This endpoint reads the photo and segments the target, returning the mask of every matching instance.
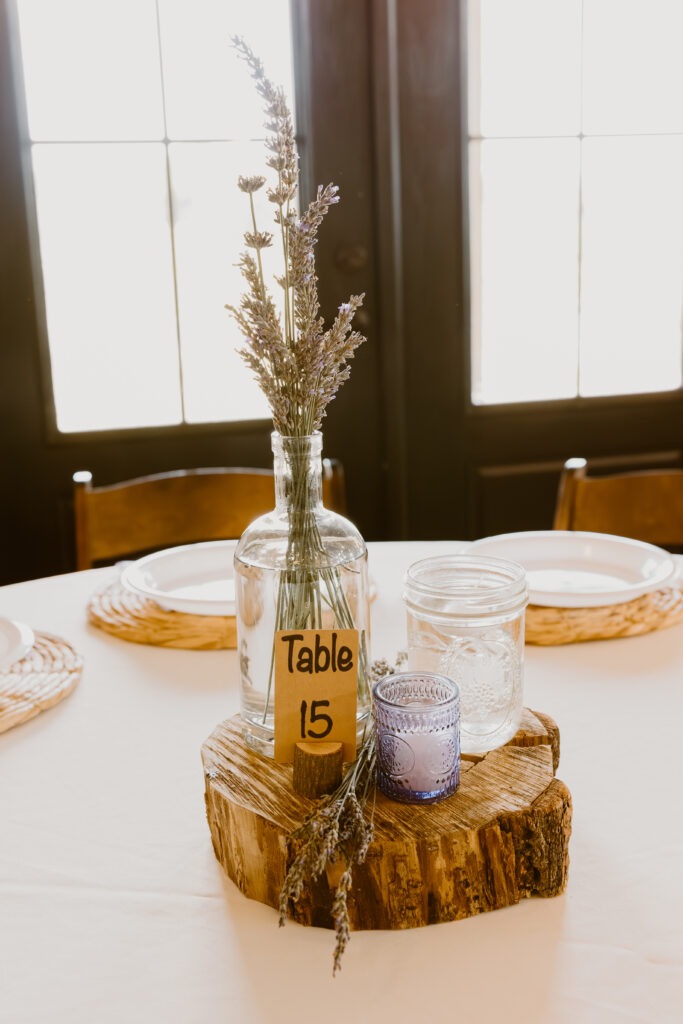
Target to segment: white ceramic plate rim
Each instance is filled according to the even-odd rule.
[[[4,618],[0,618],[0,671],[4,671],[10,668],[13,664],[27,655],[32,648],[35,640],[33,631],[27,624]]]
[[[625,603],[657,589],[672,579],[679,569],[672,555],[659,547],[626,537],[582,531],[551,531],[511,533],[488,537],[471,543],[468,551],[509,559],[524,565],[529,581],[529,600],[531,604],[553,607],[596,607]],[[603,581],[590,575],[590,569],[599,567],[603,569]],[[535,577],[540,571],[555,582],[551,585]],[[585,566],[585,582],[581,583],[582,566]],[[566,579],[562,579],[562,569],[569,569]]]
[[[234,595],[217,597],[210,594],[210,590],[225,581],[228,592],[234,579],[233,558],[237,540],[208,542],[180,546],[153,553],[127,565],[121,573],[121,584],[136,594],[149,598],[165,609],[198,615],[235,615]],[[189,596],[181,591],[186,587],[197,588],[198,596]],[[200,595],[204,585],[210,596]]]

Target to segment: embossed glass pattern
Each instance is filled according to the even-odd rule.
[[[460,720],[458,687],[452,680],[437,674],[403,672],[386,677],[374,686],[374,715],[377,744],[377,783],[382,792],[393,799],[403,802],[436,802],[454,793],[459,781],[460,759],[459,726]]]
[[[408,652],[410,670],[441,673],[455,681],[460,689],[461,745],[463,753],[482,753],[505,744],[518,730],[523,704],[524,614],[528,598],[525,571],[516,563],[496,558],[463,554],[425,559],[413,564],[406,575],[403,595],[407,611]]]

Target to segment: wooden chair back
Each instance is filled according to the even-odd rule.
[[[251,521],[274,507],[274,475],[272,470],[243,468],[200,468],[161,473],[99,487],[93,486],[91,472],[81,470],[73,475],[76,549],[76,566],[79,570],[156,549],[204,541],[238,538]],[[337,459],[323,459],[323,500],[326,507],[341,514],[346,511],[344,468]]]
[[[667,548],[683,547],[683,469],[648,470],[617,473],[606,476],[589,476],[586,459],[579,458],[566,461],[561,475],[553,525],[555,529],[601,532],[630,537]]]

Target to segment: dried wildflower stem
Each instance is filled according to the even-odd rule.
[[[309,438],[283,438],[283,447],[287,453],[291,479],[288,546],[286,556],[287,568],[280,572],[277,587],[275,629],[318,629],[324,627],[323,615],[328,609],[332,614],[334,623],[337,628],[354,628],[354,620],[338,568],[326,564],[327,557],[320,535],[311,496],[314,489],[313,472],[309,458]],[[367,693],[366,654],[365,636],[360,637],[358,690],[363,696]],[[274,664],[274,649],[272,653],[263,719],[265,723],[272,691]]]
[[[249,196],[252,230],[244,235],[247,248],[239,262],[247,287],[238,308],[228,306],[245,342],[239,353],[253,372],[270,405],[275,429],[281,435],[288,503],[288,540],[284,566],[277,579],[275,630],[322,628],[326,614],[337,628],[355,628],[339,566],[329,565],[317,522],[319,469],[311,461],[311,435],[320,430],[327,407],[348,377],[355,350],[365,339],[351,328],[354,316],[363,301],[363,295],[353,295],[341,306],[327,331],[320,313],[314,252],[318,230],[331,206],[339,202],[336,185],[319,186],[316,196],[299,217],[294,205],[298,179],[298,164],[292,119],[282,92],[268,80],[260,61],[241,38],[232,42],[248,67],[266,109],[268,166],[277,173],[277,185],[267,191],[281,239],[284,268],[277,282],[283,290],[284,312],[281,320],[264,279],[261,250],[272,245],[272,236],[258,229],[253,195],[266,183],[263,177],[240,177],[238,187]],[[332,796],[324,799],[313,813],[290,838],[296,852],[280,896],[280,924],[284,923],[290,901],[298,899],[306,882],[319,876],[329,861],[342,860],[345,866],[335,893],[333,911],[335,931],[334,972],[351,937],[347,905],[354,864],[362,862],[372,839],[372,825],[363,812],[374,789],[375,751],[373,730],[366,725],[366,734],[355,761]],[[368,697],[368,671],[365,635],[360,633],[358,687],[361,696]],[[274,647],[262,715],[264,724],[272,707]]]
[[[343,861],[345,867],[335,890],[332,908],[332,916],[336,935],[333,959],[333,975],[340,969],[342,956],[350,940],[350,922],[348,910],[348,898],[351,890],[353,865],[363,863],[373,838],[373,824],[376,766],[376,748],[374,727],[371,720],[366,723],[363,740],[356,760],[348,769],[341,783],[333,793],[320,799],[315,808],[289,837],[294,856],[280,893],[280,927],[285,924],[291,903],[295,903],[301,895],[305,885],[315,881],[325,870],[329,862]],[[396,671],[406,660],[406,652],[398,652],[394,667],[385,660],[377,660],[368,669],[368,676],[374,682]]]
[[[278,281],[283,290],[284,310],[282,323],[264,280],[261,250],[272,245],[272,236],[258,229],[253,196],[265,183],[265,177],[240,177],[238,187],[249,196],[253,230],[245,234],[247,251],[241,255],[240,266],[248,288],[238,307],[228,307],[241,331],[246,345],[239,353],[253,372],[271,407],[274,427],[283,437],[292,480],[289,510],[289,539],[285,569],[280,573],[276,606],[276,629],[322,628],[324,609],[331,609],[338,628],[353,628],[354,624],[338,568],[326,566],[325,553],[311,501],[312,472],[305,443],[320,427],[328,405],[349,375],[349,361],[365,338],[350,327],[364,296],[353,296],[341,305],[332,326],[326,331],[319,310],[314,252],[319,227],[331,206],[339,201],[335,185],[319,186],[316,197],[299,217],[294,206],[298,183],[298,163],[292,118],[283,93],[266,78],[262,64],[243,40],[236,37],[232,43],[246,63],[265,105],[269,167],[277,173],[277,186],[267,191],[280,231],[284,269]],[[359,671],[359,693],[367,694],[365,651],[362,641]],[[265,723],[271,702],[274,663],[272,658],[263,717]]]
[[[351,889],[353,865],[363,862],[373,837],[372,812],[366,817],[365,810],[370,792],[374,793],[375,745],[373,728],[366,728],[366,735],[357,758],[334,793],[320,800],[316,808],[289,837],[296,854],[286,876],[280,895],[280,926],[285,925],[290,903],[298,900],[306,884],[318,878],[327,867],[328,862],[342,862],[346,865],[335,890],[332,913],[336,936],[333,958],[333,975],[340,969],[342,955],[350,940],[350,923],[348,911],[348,897]]]
[[[256,248],[258,268],[258,275],[261,297],[265,297],[265,280],[263,270],[261,252],[261,248]],[[253,192],[249,191],[249,199],[254,238],[258,235],[255,207],[253,197]]]
[[[365,338],[351,328],[354,313],[362,305],[363,295],[353,296],[340,306],[334,321],[326,331],[319,311],[314,252],[319,228],[330,207],[340,201],[335,185],[319,186],[316,197],[299,217],[294,206],[298,180],[298,164],[292,119],[282,91],[274,87],[266,77],[261,62],[239,37],[232,41],[248,66],[258,91],[265,101],[266,127],[272,134],[267,137],[268,165],[277,173],[277,186],[266,193],[275,207],[275,221],[280,230],[284,262],[283,275],[277,279],[283,290],[285,310],[282,324],[263,278],[260,250],[272,245],[272,235],[258,230],[252,195],[265,184],[265,177],[240,177],[238,187],[249,195],[253,230],[244,237],[248,248],[239,261],[248,289],[238,308],[228,306],[242,333],[246,346],[239,352],[253,371],[271,407],[275,429],[284,436],[305,436],[319,430],[328,405],[350,374],[349,361]],[[256,261],[250,250],[256,249]]]

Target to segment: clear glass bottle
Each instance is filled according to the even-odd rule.
[[[284,437],[275,431],[272,435],[275,479],[275,510],[255,520],[244,532],[234,554],[241,711],[247,745],[268,756],[273,756],[274,726],[274,633],[281,629],[316,629],[353,628],[359,631],[359,669],[357,715],[360,736],[370,705],[368,677],[370,632],[366,544],[355,526],[344,517],[322,506],[322,433],[300,437]]]
[[[528,598],[525,570],[517,563],[488,557],[463,554],[428,558],[413,564],[406,573],[403,596],[407,614],[408,660],[411,670],[437,672],[452,678],[460,688],[461,748],[463,753],[483,753],[505,744],[518,730],[523,704],[524,617]]]

